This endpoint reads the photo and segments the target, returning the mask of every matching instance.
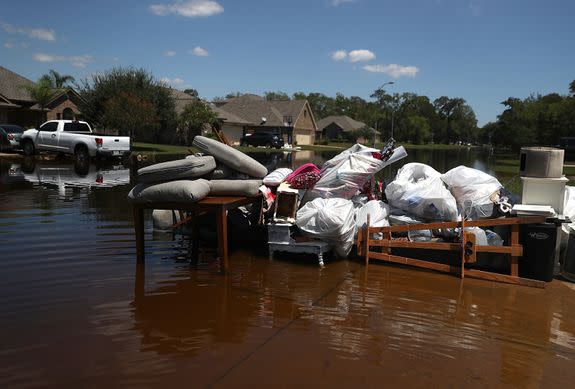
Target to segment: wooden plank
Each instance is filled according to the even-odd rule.
[[[226,272],[228,269],[228,253],[227,230],[227,211],[222,207],[217,214],[218,245],[218,251],[220,258],[222,262],[221,269],[222,272]]]
[[[464,232],[464,263],[476,263],[477,260],[476,255],[476,235],[470,232]],[[468,252],[471,251],[471,253]]]
[[[369,266],[370,253],[369,248],[370,250],[370,214],[368,212],[367,216],[367,219],[366,224],[364,230],[365,241],[364,254],[365,258],[364,258],[366,267],[368,264]]]
[[[371,229],[372,233],[387,232],[403,232],[416,230],[439,229],[452,228],[456,228],[460,226],[460,222],[439,222],[435,223],[427,223],[408,225],[403,225],[384,227],[372,227]]]
[[[372,260],[373,259],[401,264],[434,270],[450,273],[452,271],[451,266],[446,264],[431,262],[410,258],[383,253],[371,252],[370,251],[369,256]]]
[[[386,247],[393,248],[410,248],[419,249],[442,250],[446,251],[453,250],[459,250],[461,246],[459,243],[433,242],[415,242],[403,240],[404,241],[396,240],[387,240],[389,239],[378,240],[370,239],[370,246]]]
[[[488,219],[472,221],[466,221],[466,227],[485,227],[494,226],[509,225],[530,224],[534,224],[543,223],[547,220],[545,216],[531,216],[529,217],[515,217],[495,219]]]
[[[540,288],[546,288],[546,283],[543,281],[529,279],[508,275],[489,272],[482,271],[474,269],[466,269],[466,275],[470,277],[506,283]]]

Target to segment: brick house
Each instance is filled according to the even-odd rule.
[[[247,134],[262,131],[275,133],[283,137],[285,143],[303,145],[313,145],[315,138],[316,124],[311,109],[307,100],[292,100],[282,101],[274,100],[270,101],[254,94],[246,94],[241,96],[213,104],[212,108],[218,116],[222,123],[222,130],[232,144],[239,145],[241,137]]]
[[[50,102],[42,110],[35,100],[33,99],[25,88],[27,86],[35,86],[34,82],[10,70],[0,66],[0,123],[14,124],[19,125],[25,128],[34,127],[47,120],[68,118],[75,119],[81,119],[81,113],[77,107],[77,103],[80,97],[76,92],[71,89],[63,89],[56,91]]]
[[[373,142],[373,136],[375,136],[377,141],[379,141],[379,135],[376,130],[368,126],[364,123],[353,119],[345,115],[339,116],[329,116],[317,122],[316,139],[329,141],[334,140],[355,140],[353,133],[358,130],[366,128],[374,135],[369,139],[365,139],[364,137],[360,137],[356,140],[361,143],[368,143]]]

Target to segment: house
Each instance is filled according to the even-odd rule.
[[[42,109],[26,90],[26,86],[35,86],[34,82],[10,70],[0,66],[0,122],[19,125],[23,127],[34,127],[45,120],[60,119],[81,119],[81,113],[78,108],[77,103],[80,97],[76,92],[68,88],[57,90],[48,104]]]
[[[309,103],[305,100],[270,101],[254,94],[246,94],[216,104],[212,104],[212,108],[222,123],[221,129],[232,144],[239,145],[241,136],[259,131],[265,131],[275,133],[283,137],[285,144],[310,145],[314,143],[315,139],[316,124]]]
[[[364,123],[353,119],[345,115],[340,116],[329,116],[317,122],[316,139],[327,140],[325,141],[338,140],[350,140],[357,141],[361,143],[368,143],[373,142],[374,135],[379,142],[379,135],[376,130],[375,130]],[[372,134],[367,140],[364,134],[358,137],[357,138],[355,132],[363,129],[367,129],[367,132]]]

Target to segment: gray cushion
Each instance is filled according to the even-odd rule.
[[[214,180],[210,181],[211,188],[210,195],[236,196],[256,197],[259,193],[259,188],[262,184],[262,180],[258,179],[251,180]]]
[[[208,195],[210,191],[210,185],[208,181],[203,179],[195,180],[181,180],[155,184],[150,184],[140,183],[133,188],[128,195],[128,199],[133,202],[139,204],[149,204],[170,202],[179,203],[186,203],[199,201]]]
[[[252,158],[238,150],[232,147],[215,140],[201,136],[196,136],[193,141],[193,145],[202,151],[213,156],[219,161],[233,169],[257,178],[264,178],[267,174],[267,168]]]
[[[213,156],[204,156],[198,157],[194,156],[183,159],[160,163],[145,167],[138,170],[138,181],[144,183],[149,183],[167,181],[196,178],[207,175],[213,171],[216,166]]]

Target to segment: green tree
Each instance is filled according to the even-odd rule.
[[[110,127],[120,129],[131,137],[133,137],[141,127],[142,123],[146,123],[147,128],[152,131],[160,128],[160,122],[156,107],[149,101],[131,92],[119,92],[118,94],[110,98],[104,102],[104,110],[102,120]]]
[[[80,108],[86,119],[99,127],[115,129],[124,134],[130,133],[137,140],[158,141],[161,132],[174,130],[175,126],[175,103],[167,85],[158,81],[147,71],[130,67],[126,68],[121,67],[109,70],[103,73],[95,74],[84,80],[78,89],[82,98],[79,102]],[[148,107],[154,114],[139,116],[139,127],[134,127],[128,117],[131,112],[141,112],[142,107]],[[120,117],[124,118],[123,123],[108,111],[112,109]],[[119,113],[122,108],[121,102],[127,105],[122,106],[126,113],[121,115]]]
[[[199,95],[197,90],[192,88],[187,88],[189,89],[184,89],[184,91],[183,92],[195,98],[199,98]]]
[[[264,93],[264,98],[269,101],[275,100],[279,100],[284,101],[290,100],[290,98],[287,93],[280,91],[275,92],[273,91],[268,91]]]
[[[202,128],[206,125],[210,126],[217,123],[217,116],[207,104],[201,100],[197,100],[190,103],[185,106],[183,111],[178,118],[178,124],[177,131],[180,138],[183,141],[188,145],[192,145],[193,138],[197,135],[201,134]]]
[[[50,80],[52,88],[56,89],[60,89],[71,86],[70,84],[75,82],[75,78],[70,75],[63,75],[56,71],[51,69],[48,74],[43,76]]]
[[[32,99],[37,103],[39,107],[41,112],[37,119],[37,126],[39,127],[41,123],[45,120],[45,115],[44,110],[46,106],[51,100],[54,96],[55,92],[52,87],[50,80],[45,77],[41,77],[36,84],[23,86],[22,88],[27,91]]]

